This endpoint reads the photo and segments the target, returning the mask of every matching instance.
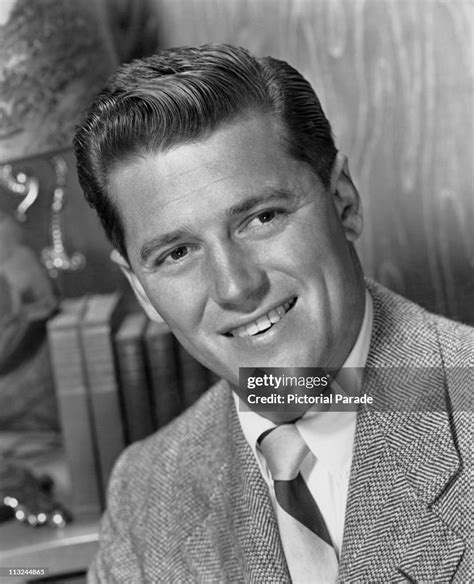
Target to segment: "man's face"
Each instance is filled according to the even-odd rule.
[[[362,317],[364,298],[360,272],[352,257],[348,241],[358,237],[345,224],[352,213],[338,195],[328,192],[308,165],[293,159],[286,153],[277,124],[270,117],[256,116],[225,125],[202,141],[178,146],[164,153],[150,154],[119,166],[110,177],[110,192],[124,220],[132,281],[143,301],[158,312],[187,350],[198,360],[234,385],[238,384],[239,367],[284,367],[307,366],[338,367],[343,363],[356,339]]]

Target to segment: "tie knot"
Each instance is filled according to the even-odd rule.
[[[297,476],[301,465],[309,450],[307,445],[295,425],[293,424],[283,424],[262,435],[259,447],[269,467],[273,480],[292,480]]]

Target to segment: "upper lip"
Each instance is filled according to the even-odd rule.
[[[240,327],[249,325],[267,314],[272,310],[284,305],[285,303],[293,301],[297,297],[293,296],[290,296],[280,301],[276,302],[252,316],[247,317],[244,321],[243,319],[234,322],[221,329],[220,334],[228,334],[232,331]]]

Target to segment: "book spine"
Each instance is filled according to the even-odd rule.
[[[116,461],[125,446],[124,431],[120,399],[116,374],[110,326],[106,324],[85,326],[82,330],[82,344],[86,368],[93,422],[95,443],[100,467],[101,491],[104,498],[106,489],[111,472]]]
[[[184,407],[186,408],[193,404],[210,386],[210,371],[197,361],[180,345],[178,350],[179,360],[180,382]]]
[[[152,386],[156,429],[161,428],[182,412],[183,408],[179,388],[178,367],[176,351],[176,341],[169,329],[162,323],[150,323],[150,327],[147,331],[146,338],[146,355]]]
[[[145,438],[153,432],[154,425],[153,423],[152,402],[150,394],[150,382],[147,374],[145,358],[145,345],[143,336],[138,336],[134,338],[122,339],[117,336],[115,340],[115,347],[117,358],[117,367],[124,408],[125,427],[127,442],[130,443]]]
[[[71,476],[71,510],[75,517],[92,514],[98,514],[101,509],[101,504],[96,462],[92,437],[93,435],[86,386],[84,378],[78,325],[73,323],[68,326],[56,328],[54,318],[48,325],[48,340],[50,356],[58,404],[65,453]]]

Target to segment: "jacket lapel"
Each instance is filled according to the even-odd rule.
[[[457,486],[455,478],[460,468],[459,456],[454,442],[444,372],[436,340],[426,325],[419,331],[413,323],[413,315],[396,314],[396,319],[385,313],[387,302],[380,298],[379,290],[370,289],[374,300],[374,326],[371,349],[363,382],[364,392],[374,397],[374,407],[361,409],[358,416],[347,507],[340,573],[340,581],[384,581],[405,582],[434,581],[447,582],[452,579],[463,553],[464,541],[450,526],[450,511],[454,506]],[[398,309],[391,306],[391,314]]]
[[[191,573],[198,574],[202,581],[237,582],[257,583],[275,581],[283,583],[290,580],[268,491],[253,455],[243,436],[229,388],[222,388],[227,432],[222,434],[220,444],[213,444],[215,465],[214,473],[207,473],[207,483],[198,494],[190,525],[190,533],[186,541],[186,551]]]
[[[232,417],[232,429],[235,465],[233,465],[231,475],[231,506],[236,539],[246,571],[246,582],[289,582],[290,580],[271,501],[268,493],[268,489],[262,477],[252,452],[242,433],[235,411]]]

